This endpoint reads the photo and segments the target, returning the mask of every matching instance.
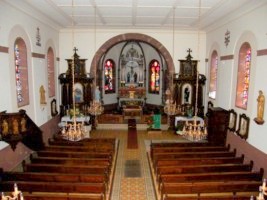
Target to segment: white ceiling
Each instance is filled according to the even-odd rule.
[[[245,12],[252,9],[252,7],[256,5],[256,2],[261,2],[266,0],[185,0],[20,0],[44,15],[57,24],[62,28],[67,28],[72,26],[86,28],[90,27],[105,28],[155,28],[160,29],[175,27],[175,29],[185,29],[189,30],[204,29],[219,20],[240,11]]]

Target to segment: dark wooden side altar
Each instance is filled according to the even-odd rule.
[[[173,80],[174,86],[174,92],[173,96],[177,106],[180,107],[184,115],[188,115],[189,110],[193,111],[193,115],[194,115],[194,111],[196,100],[196,91],[197,73],[198,75],[198,101],[197,99],[198,116],[204,117],[204,113],[203,94],[206,78],[203,74],[198,74],[197,69],[198,60],[192,60],[193,57],[190,55],[191,51],[189,48],[188,53],[188,54],[185,60],[179,60],[180,64],[180,73],[176,74],[175,75]]]
[[[74,48],[74,53],[73,58],[69,59],[66,59],[66,60],[68,64],[68,68],[66,72],[59,75],[60,84],[61,84],[61,97],[60,115],[62,116],[66,115],[67,110],[73,107],[73,93],[72,95],[73,89],[73,79],[72,75],[73,61],[74,63],[74,95],[76,107],[85,115],[92,99],[91,82],[92,84],[93,78],[91,78],[89,73],[86,73],[86,67],[85,63],[87,59],[80,59],[78,54],[77,54],[76,50],[78,49]]]

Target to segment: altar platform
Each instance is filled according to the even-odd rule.
[[[123,106],[123,118],[124,120],[129,119],[141,119],[143,114],[143,111],[141,106]]]

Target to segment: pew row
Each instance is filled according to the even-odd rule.
[[[102,196],[104,200],[106,197],[106,185],[103,183],[71,183],[63,182],[65,183],[59,182],[45,182],[37,181],[39,182],[23,181],[3,181],[5,182],[0,182],[0,186],[1,190],[10,192],[14,190],[14,185],[16,182],[18,186],[21,191],[26,191],[30,193],[35,192],[49,192],[58,193],[56,192],[63,193],[79,193],[94,194],[98,194]]]
[[[198,194],[196,195],[203,193],[217,193],[222,192],[220,193],[231,192],[249,192],[254,193],[258,190],[259,186],[261,183],[261,181],[231,181],[227,182],[205,182],[183,183],[163,183],[161,190],[161,200],[165,200],[165,196],[179,194]]]

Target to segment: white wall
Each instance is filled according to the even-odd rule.
[[[191,54],[194,60],[200,58],[202,62],[201,63],[199,69],[200,73],[205,73],[205,64],[204,64],[206,48],[205,49],[206,36],[204,32],[200,32],[200,39],[198,43],[198,32],[194,31],[175,31],[175,38],[173,44],[172,36],[172,30],[167,30],[135,29],[123,30],[113,29],[115,30],[105,29],[95,29],[97,30],[83,29],[74,30],[66,29],[62,29],[60,32],[60,43],[59,45],[61,62],[60,60],[60,73],[64,73],[67,68],[67,63],[64,59],[69,59],[73,54],[73,46],[78,47],[78,53],[82,59],[83,58],[88,59],[86,63],[86,69],[89,73],[92,60],[95,52],[106,42],[112,38],[118,35],[126,33],[139,33],[147,35],[159,41],[169,52],[174,58],[173,59],[177,74],[179,71],[179,64],[178,59],[184,59],[187,55],[187,51],[190,47],[193,51]],[[174,53],[173,50],[173,46],[174,44]],[[94,34],[96,31],[96,35]]]
[[[267,122],[262,125],[257,125],[253,120],[257,114],[257,103],[258,91],[262,90],[265,96],[267,95],[267,78],[266,80],[267,70],[266,66],[267,60],[267,55],[261,56],[257,56],[257,50],[267,49],[267,28],[266,24],[267,14],[267,3],[248,13],[243,13],[238,18],[232,19],[233,18],[222,19],[221,23],[217,22],[218,26],[207,32],[207,57],[210,62],[211,52],[216,49],[219,53],[218,57],[229,55],[234,55],[234,59],[219,61],[218,71],[217,92],[217,96],[215,101],[215,105],[224,108],[228,110],[232,108],[239,114],[245,113],[250,119],[249,136],[246,142],[248,142],[260,150],[266,153],[267,149],[266,143],[267,139]],[[251,72],[250,79],[249,94],[248,107],[246,110],[235,107],[235,96],[237,76],[238,58],[238,52],[243,42],[249,42],[251,46],[252,50]],[[228,46],[225,45],[224,40],[225,33],[228,29],[230,32],[230,42]],[[266,108],[264,115],[266,120],[267,113]],[[210,63],[207,64],[209,70]]]
[[[20,7],[18,8],[13,6],[11,1],[0,1],[0,46],[9,48],[9,53],[0,53],[0,58],[1,62],[0,69],[0,89],[2,97],[0,101],[0,111],[6,110],[9,112],[16,112],[20,109],[25,109],[27,113],[38,126],[42,125],[51,118],[50,109],[50,102],[52,98],[48,98],[47,71],[47,67],[46,58],[33,58],[31,54],[34,53],[45,55],[47,54],[47,44],[50,44],[54,50],[55,58],[59,55],[58,45],[59,37],[58,30],[55,28],[54,23],[38,14],[38,12],[27,7],[20,1],[14,2]],[[18,108],[16,100],[15,79],[14,52],[13,53],[15,38],[21,36],[25,40],[28,52],[28,75],[30,99],[30,105],[19,107]],[[42,84],[46,91],[46,95],[47,105],[43,106],[40,105],[39,93],[39,89]],[[36,38],[37,26],[40,30],[41,42],[41,46],[36,46]],[[58,65],[56,61],[55,68],[57,74]],[[59,95],[57,89],[55,99]],[[58,75],[56,74],[56,80]]]

